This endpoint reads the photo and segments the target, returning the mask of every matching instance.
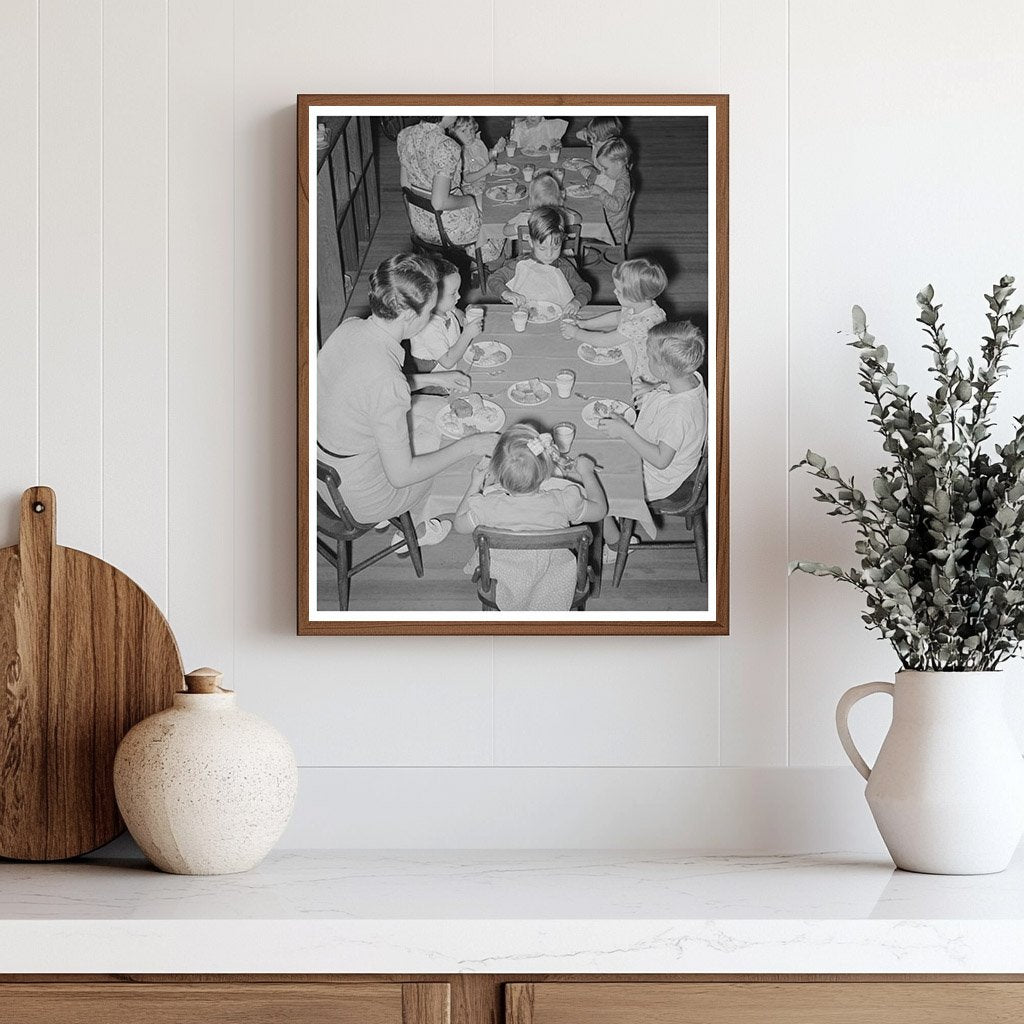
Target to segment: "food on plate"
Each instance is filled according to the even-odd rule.
[[[483,398],[478,394],[472,393],[452,400],[450,404],[452,411],[461,419],[469,419],[484,410],[484,403]]]
[[[596,365],[617,363],[622,360],[623,356],[621,348],[617,346],[605,348],[596,346],[585,342],[578,347],[577,352],[581,359]]]
[[[533,378],[530,380],[517,383],[510,390],[510,396],[514,401],[524,404],[538,404],[546,400],[550,394],[550,389],[540,378]]]
[[[511,359],[511,353],[506,347],[497,342],[488,341],[471,345],[466,352],[466,361],[475,366],[482,367],[489,367],[501,365]]]

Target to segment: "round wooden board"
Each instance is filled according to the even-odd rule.
[[[56,545],[56,501],[51,488],[35,487],[22,494],[20,544],[0,550],[0,670],[3,674],[0,713],[0,857],[36,861],[59,860],[83,854],[106,844],[125,830],[115,802],[112,778],[113,760],[121,737],[138,721],[171,705],[173,694],[183,687],[183,670],[175,638],[157,606],[132,580],[104,561],[80,551]]]

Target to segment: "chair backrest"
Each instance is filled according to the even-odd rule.
[[[651,503],[660,513],[676,516],[688,515],[700,509],[707,501],[707,484],[709,469],[709,456],[707,440],[705,441],[697,467],[675,493],[682,491],[685,486],[689,485],[689,490],[676,499],[675,494]]]
[[[572,259],[579,265],[582,246],[582,223],[573,223],[568,225],[563,242],[562,255]],[[532,243],[527,225],[521,224],[518,226],[517,249],[517,254],[532,252]]]
[[[509,531],[482,526],[475,528],[473,535],[479,558],[478,592],[482,602],[493,604],[495,588],[490,572],[490,550],[521,550],[568,549],[574,553],[577,565],[573,606],[584,599],[590,593],[589,558],[593,535],[591,528],[584,524],[558,530],[526,532]]]
[[[317,496],[317,533],[322,533],[337,540],[351,540],[365,533],[370,527],[356,521],[347,507],[340,493],[340,478],[335,468],[317,459],[317,478],[325,485],[330,499],[329,504],[319,492]]]
[[[410,213],[410,207],[415,207],[428,213],[435,218],[441,246],[445,248],[455,248],[449,238],[445,230],[441,213],[434,208],[430,197],[423,195],[404,185],[402,191],[407,213],[413,233],[416,234]]]

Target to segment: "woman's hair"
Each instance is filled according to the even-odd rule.
[[[529,202],[531,210],[545,205],[556,206],[562,206],[562,193],[561,186],[556,177],[549,171],[544,170],[535,174],[529,185]]]
[[[509,492],[515,494],[526,494],[536,492],[541,484],[554,474],[557,453],[548,436],[546,445],[541,439],[540,433],[533,427],[527,424],[516,424],[506,429],[498,439],[491,458],[490,471],[494,480]],[[530,442],[541,449],[538,453],[530,449]]]
[[[594,142],[602,142],[622,135],[622,121],[616,116],[593,118],[587,123],[586,128]]]
[[[650,359],[658,361],[675,376],[679,377],[698,369],[703,364],[706,350],[704,338],[700,330],[689,320],[672,323],[662,323],[651,328],[647,338],[648,354]]]
[[[448,132],[454,136],[455,132],[464,128],[470,128],[476,132],[479,126],[475,118],[470,115],[460,115],[456,116],[451,126],[449,127]]]
[[[369,307],[372,314],[384,320],[394,320],[406,310],[412,309],[419,316],[428,305],[434,304],[439,280],[437,265],[433,259],[408,253],[401,253],[388,258],[379,264],[371,276],[369,284]]]
[[[625,140],[620,137],[613,137],[601,145],[596,154],[597,158],[602,158],[622,162],[628,169],[632,164],[632,149]]]
[[[533,209],[529,216],[528,223],[529,234],[532,241],[536,243],[543,243],[553,236],[557,235],[564,240],[566,229],[565,215],[560,207],[552,205],[545,205]]]
[[[662,267],[650,259],[642,257],[629,260],[616,264],[612,272],[613,281],[618,285],[624,297],[634,302],[657,298],[667,288],[667,277]]]

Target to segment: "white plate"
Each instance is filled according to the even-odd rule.
[[[463,358],[467,364],[481,368],[493,368],[506,364],[512,357],[511,349],[505,344],[494,341],[478,341],[469,346]]]
[[[518,168],[514,165],[509,163],[501,163],[496,165],[493,175],[504,177],[509,177],[516,176],[520,173]]]
[[[591,166],[590,161],[577,157],[566,159],[565,164],[566,168],[575,171],[581,171],[586,167]]]
[[[624,360],[624,356],[620,346],[596,346],[585,342],[578,347],[577,354],[582,361],[591,365],[600,366],[612,365]]]
[[[614,414],[622,415],[626,422],[632,425],[636,422],[637,415],[634,409],[626,403],[615,399],[595,399],[585,405],[581,413],[583,421],[593,428],[598,429],[600,420]],[[595,410],[600,406],[600,411]]]
[[[530,385],[530,381],[523,380],[509,386],[506,393],[510,401],[517,405],[524,406],[534,406],[543,404],[550,399],[552,392],[551,387],[541,381],[537,393],[528,398],[516,397],[517,390]]]
[[[483,409],[472,417],[464,419],[453,413],[450,402],[438,411],[435,422],[441,433],[448,438],[458,439],[471,434],[497,431],[501,430],[505,422],[505,414],[501,407],[484,398]]]
[[[486,190],[485,195],[494,202],[499,203],[517,203],[526,197],[527,193],[526,187],[521,182],[506,184],[496,185]]]
[[[593,191],[589,185],[576,183],[578,184],[571,184],[565,187],[565,192],[567,197],[577,199],[590,197]]]
[[[545,324],[561,319],[563,308],[552,302],[544,300],[528,301],[528,322],[534,324]]]

